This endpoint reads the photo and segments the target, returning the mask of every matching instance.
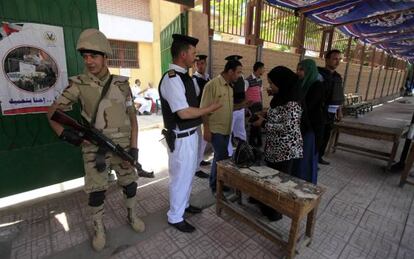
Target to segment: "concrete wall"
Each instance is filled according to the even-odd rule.
[[[138,43],[139,53],[139,60],[140,68],[136,69],[130,69],[130,76],[129,81],[132,86],[136,79],[140,79],[142,87],[147,87],[148,83],[152,83],[156,86],[158,85],[158,81],[154,81],[154,64],[152,56],[153,52],[153,47],[151,43]],[[120,68],[112,67],[109,68],[111,73],[119,75],[120,73]]]
[[[153,76],[154,86],[157,87],[162,75],[161,72],[161,57],[160,34],[163,29],[180,14],[181,8],[179,4],[168,2],[161,0],[150,0],[150,13],[154,28],[154,32],[153,37],[154,38],[152,52],[153,72]]]
[[[157,1],[159,2],[159,10],[158,14],[159,18],[159,25],[161,30],[163,29],[181,13],[181,5],[175,3],[169,2],[162,0],[153,0],[150,2]],[[156,17],[152,16],[153,20]]]
[[[200,12],[190,11],[188,13],[188,35],[196,38],[200,40],[199,41],[197,45],[197,53],[201,54],[205,54],[208,55],[208,46],[209,42],[208,31],[209,30],[208,25],[208,17],[207,15]]]
[[[124,17],[132,18],[147,21],[151,21],[150,10],[150,0],[96,0],[98,12],[108,14]]]

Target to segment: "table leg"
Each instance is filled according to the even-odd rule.
[[[239,205],[242,205],[242,192],[241,191],[236,189],[235,192],[237,197],[237,201]]]
[[[331,135],[329,139],[327,150],[327,154],[334,153],[335,151],[336,146],[338,138],[339,132],[337,128],[335,127],[332,131]]]
[[[309,212],[307,216],[306,231],[306,236],[310,238],[311,241],[313,236],[315,225],[315,223],[317,211],[318,204],[313,210]],[[310,241],[309,244],[307,245],[310,245]]]
[[[295,257],[295,253],[296,253],[295,249],[297,241],[297,237],[299,230],[299,219],[295,218],[292,218],[292,219],[289,236],[287,247],[288,256],[286,257],[290,259]]]
[[[390,154],[390,157],[388,162],[387,169],[390,169],[394,161],[396,154],[399,144],[399,139],[397,140],[395,140],[393,145],[392,150]]]
[[[218,179],[217,178],[216,195],[216,214],[219,216],[221,216],[222,208],[221,203],[223,200],[223,181],[222,181]]]
[[[403,187],[406,182],[407,179],[410,171],[414,162],[414,145],[411,145],[410,151],[409,151],[403,172],[402,171],[399,185],[401,187]]]

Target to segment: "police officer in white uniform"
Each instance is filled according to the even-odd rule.
[[[246,141],[247,137],[245,125],[245,108],[250,104],[246,102],[245,96],[245,92],[247,88],[247,83],[242,76],[233,84],[233,90],[234,108],[232,120],[232,133],[233,137],[242,140]],[[224,59],[228,61],[231,60],[235,60],[240,61],[243,57],[239,55],[230,55]],[[228,146],[228,155],[231,156],[233,155],[233,147],[231,137]]]
[[[192,77],[196,88],[196,93],[198,97],[199,103],[201,102],[202,92],[203,94],[204,87],[210,79],[209,75],[206,71],[206,67],[207,55],[199,54],[196,58],[195,68],[196,70]],[[210,164],[210,162],[204,160],[204,155],[207,144],[203,137],[201,127],[196,130],[199,135],[198,158],[198,167],[195,175],[200,178],[209,178],[209,174],[206,173],[201,170],[201,166],[205,166]]]
[[[189,205],[189,201],[192,185],[193,176],[197,168],[198,154],[198,134],[194,134],[202,122],[201,116],[213,112],[222,106],[218,103],[214,103],[204,108],[199,108],[194,83],[188,73],[188,69],[191,68],[195,60],[196,46],[198,39],[183,35],[173,34],[173,42],[171,48],[171,53],[174,63],[169,65],[170,70],[163,75],[159,87],[160,96],[164,125],[163,133],[169,146],[169,186],[170,208],[167,214],[169,224],[182,232],[192,232],[196,229],[183,218],[184,212],[193,213],[200,213],[201,209]]]

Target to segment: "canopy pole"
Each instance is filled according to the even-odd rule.
[[[295,47],[295,53],[300,55],[299,60],[299,62],[303,60],[305,52],[304,43],[305,39],[306,25],[306,18],[304,14],[300,14],[299,24],[297,28],[293,42],[293,46]]]
[[[334,32],[334,28],[333,28],[329,30],[328,31],[328,40],[327,51],[330,51],[332,47],[333,37]]]
[[[390,62],[390,55],[387,55],[385,63],[385,75],[381,91],[380,96],[380,98],[382,98],[384,93],[385,84],[387,79],[388,73],[388,69]]]
[[[394,80],[393,94],[396,94],[398,92],[398,88],[397,86],[399,79],[399,77],[400,73],[398,68],[396,66],[396,74]],[[398,62],[400,62],[399,60]]]
[[[350,55],[350,50],[353,38],[352,36],[348,38],[348,42],[347,47],[346,54],[345,54],[347,62],[345,69],[343,83],[343,88],[345,89],[348,74],[349,66],[349,65],[351,61],[349,57]]]
[[[323,58],[325,53],[325,48],[326,34],[327,34],[326,30],[324,30],[322,36],[321,44],[319,54],[319,58]]]
[[[398,73],[399,74],[398,81],[396,84],[396,88],[395,93],[398,93],[400,84],[401,82],[402,75],[403,73],[402,66],[405,62],[403,60],[399,62]]]
[[[385,51],[382,51],[382,53],[380,59],[379,66],[380,64],[379,69],[379,73],[378,73],[376,85],[374,93],[373,99],[376,99],[377,90],[379,85],[379,81],[381,74],[383,66]]]
[[[390,89],[392,86],[392,82],[394,74],[394,67],[396,59],[393,57],[391,57],[390,65],[389,69],[390,68],[392,69],[389,82],[387,91],[387,95],[385,96],[389,96],[390,94]]]
[[[355,92],[357,94],[359,93],[360,83],[360,79],[362,74],[363,64],[364,66],[365,55],[366,43],[364,42],[361,53],[360,62],[360,66],[357,80]]]
[[[364,100],[367,101],[369,93],[369,90],[371,85],[373,72],[375,59],[376,55],[376,49],[374,46],[373,48],[371,60],[371,66],[369,78]]]

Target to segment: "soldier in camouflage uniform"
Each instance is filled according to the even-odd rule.
[[[111,48],[109,42],[103,33],[95,29],[87,29],[81,33],[77,45],[77,49],[83,57],[85,68],[84,73],[70,78],[69,85],[62,94],[49,109],[48,114],[49,121],[51,126],[61,139],[75,145],[81,145],[83,155],[85,174],[85,190],[89,195],[89,205],[91,210],[95,232],[92,243],[93,248],[98,252],[104,248],[106,241],[105,230],[103,222],[105,192],[109,186],[107,169],[115,169],[118,179],[118,184],[123,187],[125,202],[128,212],[128,220],[133,229],[137,232],[142,232],[145,228],[144,222],[136,216],[136,208],[137,172],[133,166],[110,152],[103,151],[95,145],[83,140],[72,129],[66,129],[58,123],[50,119],[56,109],[66,110],[74,103],[80,101],[82,117],[105,135],[124,148],[137,160],[138,156],[137,142],[138,128],[135,108],[132,101],[132,96],[127,77],[113,75],[111,76],[107,67],[107,58],[111,53]],[[111,80],[106,95],[100,100],[102,90],[108,81]]]

